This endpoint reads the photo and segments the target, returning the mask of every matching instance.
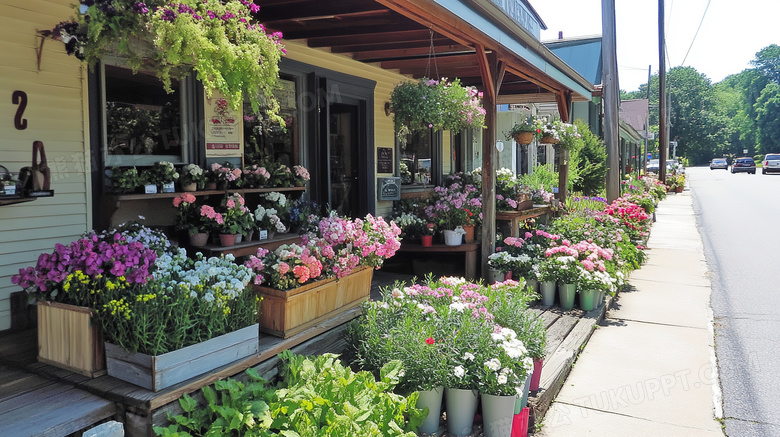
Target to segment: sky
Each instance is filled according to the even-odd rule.
[[[713,84],[751,67],[750,62],[758,51],[771,44],[780,44],[780,0],[741,0],[737,2],[722,0],[665,0],[667,58],[666,69],[683,65],[692,67],[709,78]],[[659,70],[658,41],[658,0],[615,0],[617,48],[620,90],[635,91],[647,82],[649,66],[656,75]],[[541,40],[545,41],[558,38],[558,32],[562,30],[564,38],[601,34],[601,0],[529,0],[548,28],[542,31]],[[701,22],[701,29],[695,34]]]

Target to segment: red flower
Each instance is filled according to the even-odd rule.
[[[426,343],[429,345],[433,345],[435,342],[434,338],[430,337],[429,336],[426,340]]]

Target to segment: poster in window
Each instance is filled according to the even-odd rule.
[[[377,173],[393,173],[393,149],[389,147],[377,147]]]
[[[243,157],[243,129],[242,125],[243,117],[242,109],[234,110],[227,99],[215,90],[211,98],[205,97],[205,103],[204,107],[206,126],[205,132],[206,148],[206,157]]]

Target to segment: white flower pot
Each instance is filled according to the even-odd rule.
[[[145,185],[144,186],[145,190],[145,194],[155,194],[158,192],[157,189],[157,185],[153,184],[147,184]]]
[[[439,387],[434,390],[420,391],[417,403],[417,408],[422,409],[429,408],[429,413],[426,419],[418,429],[418,432],[428,434],[438,433],[441,411],[441,406],[443,394],[443,387]]]
[[[510,437],[513,423],[515,407],[516,396],[512,395],[508,396],[499,396],[486,394],[482,394],[482,409],[484,432],[484,437]]]
[[[466,436],[471,435],[473,427],[473,421],[477,406],[478,400],[478,392],[474,390],[447,388],[445,392],[446,401],[447,423],[447,429],[449,433],[455,436]]]
[[[443,233],[444,235],[445,245],[452,246],[457,246],[462,244],[463,238],[463,234],[453,230],[444,230]]]
[[[174,193],[175,191],[175,186],[174,182],[167,182],[162,185],[162,192],[165,193]]]

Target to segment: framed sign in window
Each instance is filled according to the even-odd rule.
[[[377,147],[377,173],[394,173],[393,156],[393,149],[389,147]]]

